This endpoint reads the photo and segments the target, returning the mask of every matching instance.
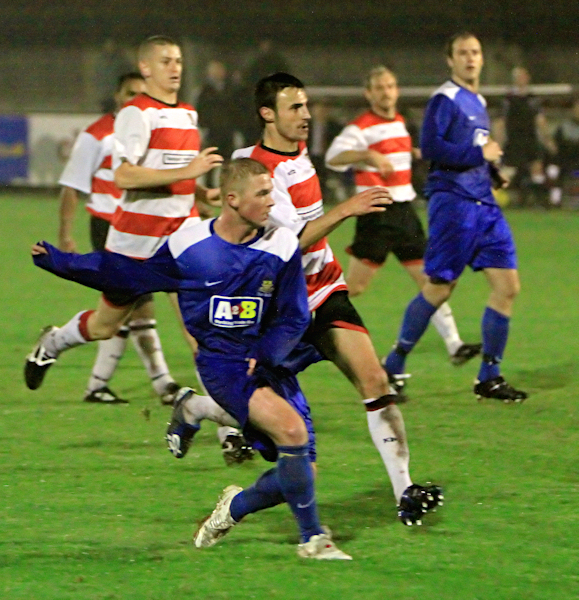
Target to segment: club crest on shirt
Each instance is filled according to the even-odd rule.
[[[259,294],[265,296],[271,296],[274,290],[274,285],[272,280],[263,280],[262,284],[258,291]]]

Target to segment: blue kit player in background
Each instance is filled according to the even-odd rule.
[[[500,365],[506,345],[514,300],[520,290],[515,246],[510,229],[492,193],[493,184],[501,186],[507,183],[498,176],[497,165],[502,155],[501,147],[489,137],[490,123],[484,98],[478,93],[480,74],[483,64],[482,48],[478,39],[472,33],[462,33],[452,37],[447,46],[447,60],[453,78],[440,87],[427,104],[421,134],[422,157],[431,162],[427,183],[429,240],[425,258],[425,272],[428,278],[419,295],[408,305],[396,345],[386,359],[385,367],[390,377],[404,373],[407,356],[422,336],[432,316],[441,304],[449,298],[465,266],[485,273],[491,292],[482,320],[483,359],[473,392],[480,398],[492,398],[505,402],[523,402],[528,394],[512,387],[500,374]]]
[[[296,519],[301,533],[298,555],[305,558],[328,559],[352,559],[334,545],[327,530],[320,526],[314,487],[315,438],[308,404],[293,373],[321,358],[313,348],[299,342],[311,322],[298,239],[290,229],[266,226],[274,202],[271,196],[273,186],[268,169],[252,159],[245,158],[233,161],[224,167],[221,177],[222,212],[219,218],[202,222],[172,235],[150,260],[142,262],[110,253],[97,253],[81,256],[62,253],[47,245],[38,244],[33,247],[36,263],[59,275],[104,291],[124,294],[126,303],[148,291],[178,291],[179,303],[186,329],[199,343],[197,365],[203,382],[215,401],[241,424],[248,441],[268,460],[277,463],[246,490],[233,485],[225,489],[211,515],[204,520],[193,537],[197,548],[212,546],[246,515],[287,501]],[[184,454],[196,429],[179,418],[179,408],[193,391],[183,388],[169,429]]]

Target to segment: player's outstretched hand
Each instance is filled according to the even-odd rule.
[[[222,156],[216,153],[217,147],[210,147],[203,150],[189,163],[190,175],[191,178],[196,178],[208,172],[214,168],[221,165],[224,160]]]
[[[386,206],[394,202],[390,193],[385,187],[372,187],[353,196],[344,203],[347,207],[350,216],[360,216],[375,212],[382,212],[386,210]]]
[[[48,252],[41,241],[33,245],[31,249],[31,254],[34,256],[44,254],[48,254]]]

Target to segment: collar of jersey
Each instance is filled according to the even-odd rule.
[[[259,145],[263,149],[269,152],[280,155],[285,156],[292,156],[292,157],[300,155],[300,151],[299,147],[296,151],[290,152],[284,152],[273,149],[269,147],[265,146],[265,145],[262,140]]]
[[[153,100],[154,101],[169,107],[173,107],[173,108],[178,106],[179,102],[177,102],[173,104],[167,103],[160,100],[151,96],[145,92],[143,92],[143,95],[147,96]]]
[[[239,244],[235,244],[226,240],[217,234],[214,229],[214,224],[217,219],[215,217],[209,224],[210,231],[212,235],[213,235],[223,242],[235,246],[250,246],[263,236],[265,228],[263,227],[258,229],[257,234],[252,238],[246,242]]]

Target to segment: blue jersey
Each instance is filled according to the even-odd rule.
[[[297,237],[289,229],[269,227],[259,231],[255,238],[243,244],[232,244],[215,234],[212,219],[174,233],[151,259],[140,261],[109,252],[100,252],[84,255],[64,254],[46,243],[49,254],[34,257],[35,264],[60,276],[106,292],[124,293],[129,299],[154,291],[177,291],[186,329],[198,340],[200,356],[239,360],[253,358],[266,367],[286,366],[294,372],[292,353],[310,323],[306,287]],[[320,360],[312,355],[309,363]]]
[[[449,80],[437,90],[427,104],[421,134],[421,148],[423,159],[432,161],[425,189],[427,198],[438,192],[450,192],[460,197],[489,204],[496,204],[491,189],[491,165],[483,158],[482,147],[489,140],[490,122],[484,98]]]

